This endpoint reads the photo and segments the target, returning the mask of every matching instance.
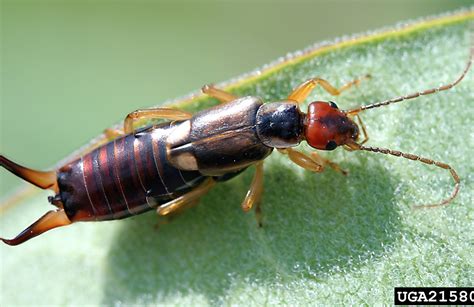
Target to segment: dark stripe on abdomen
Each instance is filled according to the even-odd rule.
[[[101,176],[100,172],[98,171],[98,167],[99,149],[95,149],[90,153],[83,157],[83,168],[85,181],[87,186],[87,190],[93,206],[94,210],[94,214],[98,217],[100,216],[111,215],[111,211],[109,207],[108,202],[103,190]]]
[[[120,177],[123,191],[131,214],[136,214],[141,213],[145,209],[149,209],[146,202],[146,191],[141,186],[136,167],[136,162],[134,156],[134,142],[136,139],[134,135],[129,135],[116,141],[116,160],[118,172]]]
[[[102,193],[105,203],[101,203],[101,207],[104,207],[103,214],[103,216],[112,217],[113,217],[113,212],[110,204],[110,200],[108,199],[106,194],[105,192],[104,181],[102,171],[100,167],[101,155],[101,148],[99,148],[94,151],[95,153],[93,157],[93,167],[94,177],[97,184],[97,185]],[[105,210],[105,205],[107,209],[108,210]]]
[[[118,206],[116,205],[123,201],[120,196],[120,192],[116,186],[115,188],[114,180],[113,165],[111,165],[108,151],[108,147],[111,146],[113,151],[113,142],[105,145],[99,148],[98,161],[98,171],[100,172],[101,182],[102,187],[106,198],[107,198],[110,210],[112,217],[115,217],[115,212],[120,209],[121,205]]]
[[[86,154],[82,159],[82,168],[83,184],[85,188],[86,196],[87,196],[88,204],[84,204],[84,209],[87,211],[92,213],[92,216],[96,217],[98,212],[95,208],[94,202],[98,203],[98,202],[95,196],[96,192],[95,184],[94,180],[91,154]]]
[[[115,141],[108,143],[105,147],[106,155],[107,159],[105,164],[101,165],[101,169],[104,170],[102,178],[106,194],[109,199],[112,210],[114,214],[114,218],[120,218],[124,217],[129,214],[120,183],[116,165],[117,161],[115,157]]]
[[[136,141],[134,150],[137,170],[148,195],[150,195],[152,192],[161,195],[168,195],[167,191],[162,181],[159,173],[155,163],[153,151],[152,138],[150,133],[144,133],[139,136]]]

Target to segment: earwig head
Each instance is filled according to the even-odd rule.
[[[305,127],[305,132],[304,132],[307,143],[314,148],[322,150],[333,150],[338,146],[347,144],[347,143],[356,141],[359,136],[359,129],[355,122],[350,119],[345,113],[338,109],[337,105],[333,102],[316,101],[311,103],[308,107],[308,113],[306,114]]]

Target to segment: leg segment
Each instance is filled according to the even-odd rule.
[[[255,210],[256,214],[257,222],[260,227],[262,226],[261,219],[261,207],[260,202],[263,191],[263,162],[260,162],[255,165],[256,170],[250,187],[241,205],[242,210],[247,213],[255,204]]]
[[[109,128],[104,130],[104,133],[108,141],[111,141],[119,137],[124,135],[124,133],[122,130],[116,129],[109,129]]]
[[[323,165],[319,163],[314,159],[310,156],[301,152],[294,150],[291,148],[286,148],[282,149],[278,149],[279,153],[287,154],[291,161],[303,168],[313,172],[322,172],[324,169]]]
[[[198,205],[199,203],[199,199],[195,199],[197,200],[191,201],[178,208],[174,211],[170,212],[169,214],[164,216],[160,215],[158,215],[158,221],[156,225],[155,224],[155,229],[157,229],[165,225],[170,223],[185,210],[192,208]]]
[[[242,202],[241,207],[244,212],[248,212],[255,204],[256,206],[255,210],[257,214],[257,220],[260,225],[260,214],[261,216],[260,199],[262,198],[263,186],[263,162],[258,162],[255,166],[255,173],[253,176],[252,182],[248,191],[247,190],[247,194]]]
[[[311,154],[311,158],[318,164],[320,164],[323,168],[327,165],[333,169],[334,170],[342,174],[343,175],[348,175],[348,171],[347,171],[343,169],[336,163],[322,157],[316,152],[312,152]]]
[[[310,155],[304,154],[306,153],[299,152],[290,148],[286,148],[284,149],[278,149],[282,154],[287,154],[291,161],[303,168],[313,172],[323,172],[326,165],[330,167],[336,171],[344,175],[348,175],[348,172],[342,169],[338,164],[331,161],[320,156],[316,152],[312,152]]]
[[[360,116],[360,115],[357,114],[355,117],[356,117],[361,128],[364,139],[360,142],[361,145],[365,144],[369,139],[369,137],[367,133],[365,125],[362,120]]]
[[[357,85],[364,79],[370,78],[370,75],[365,75],[364,77],[356,79],[344,85],[338,89],[333,86],[327,81],[323,79],[319,78],[313,78],[308,80],[301,84],[289,95],[288,99],[298,102],[298,103],[302,103],[317,85],[319,85],[325,90],[332,95],[337,96],[342,92],[352,87],[352,86]]]
[[[238,97],[234,95],[222,90],[217,88],[212,85],[206,85],[202,87],[202,91],[203,93],[208,95],[217,99],[223,103],[226,103],[234,100],[238,98]]]
[[[129,134],[134,132],[134,122],[141,119],[155,119],[162,118],[160,119],[179,120],[186,120],[192,117],[191,113],[179,110],[163,107],[161,108],[147,109],[143,109],[137,110],[127,115],[124,121],[124,133]]]
[[[206,180],[206,181],[196,188],[188,193],[181,196],[173,200],[158,207],[156,211],[159,215],[164,216],[178,212],[189,205],[192,205],[200,199],[204,195],[215,185],[215,181],[211,178]]]

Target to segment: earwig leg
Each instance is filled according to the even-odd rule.
[[[63,209],[55,211],[49,211],[34,223],[24,230],[18,235],[13,239],[8,239],[0,238],[3,242],[9,245],[17,245],[22,243],[47,231],[57,227],[65,226],[71,224],[71,222]]]
[[[261,227],[262,226],[261,217],[261,207],[260,202],[263,191],[263,162],[260,162],[255,165],[256,170],[250,187],[241,205],[242,210],[247,213],[255,204],[255,211],[258,225]]]
[[[349,89],[354,86],[359,86],[362,80],[367,80],[373,77],[369,74],[367,74],[359,78],[357,78],[345,84],[341,87],[338,90],[339,93],[336,95],[338,95],[342,92]],[[328,92],[330,92],[329,90],[325,88]]]
[[[279,153],[287,154],[291,161],[303,168],[313,172],[321,172],[325,169],[324,168],[322,164],[320,164],[316,161],[310,156],[301,152],[294,150],[291,148],[286,148],[282,149],[278,149]]]
[[[347,171],[342,169],[338,164],[331,161],[320,156],[315,152],[313,152],[309,155],[299,152],[290,148],[284,149],[279,149],[280,152],[288,155],[291,161],[300,166],[308,170],[315,172],[323,172],[326,165],[330,167],[336,171],[341,173],[343,175],[347,175],[348,173]]]
[[[47,171],[47,172],[30,169],[20,165],[8,159],[2,155],[0,155],[0,166],[5,168],[12,173],[21,178],[40,188],[45,189],[50,189],[58,193],[59,189],[57,183],[57,175],[55,171]]]
[[[158,119],[181,120],[186,120],[191,118],[192,114],[188,112],[169,108],[164,107],[160,108],[148,109],[143,109],[137,110],[127,115],[124,121],[124,133],[127,134],[133,133],[134,129],[134,122],[138,120],[147,119]]]
[[[195,200],[185,204],[174,211],[169,213],[168,215],[162,216],[163,215],[158,215],[158,221],[156,225],[155,224],[155,229],[161,228],[160,227],[170,223],[178,216],[186,210],[194,207],[198,205],[200,200],[201,199],[197,199]]]
[[[162,205],[157,208],[157,213],[162,216],[164,216],[178,212],[185,207],[189,205],[198,200],[204,195],[215,185],[215,181],[211,178],[209,178],[202,184],[193,190],[169,202]]]
[[[188,209],[196,207],[200,202],[200,198],[196,198],[196,199],[190,201],[181,207],[177,210],[172,213],[173,215],[174,216],[179,214]]]
[[[111,129],[107,128],[109,129],[105,129],[103,133],[104,133],[107,139],[108,140],[110,141],[115,139],[119,137],[124,135],[124,133],[122,130],[116,129]]]
[[[311,154],[311,158],[318,164],[322,165],[323,167],[327,165],[328,166],[332,168],[334,170],[340,173],[345,176],[348,175],[348,171],[347,171],[343,169],[336,163],[322,157],[316,152],[312,152]]]
[[[223,103],[226,103],[234,100],[238,98],[238,97],[234,95],[222,90],[217,88],[212,85],[206,85],[201,88],[203,93],[215,98],[219,100]]]
[[[353,86],[357,86],[363,79],[367,79],[371,77],[370,75],[366,75],[361,78],[356,79],[344,85],[338,89],[333,86],[327,81],[323,79],[319,78],[313,78],[308,80],[301,84],[289,95],[288,99],[295,101],[302,104],[307,97],[318,84],[325,90],[332,95],[337,96],[341,94],[341,92],[345,91]]]
[[[366,143],[369,139],[369,138],[365,125],[362,120],[360,116],[361,115],[356,115],[356,117],[361,128],[364,139],[359,143],[362,145]]]
[[[190,200],[178,208],[177,208],[171,212],[164,216],[158,215],[161,217],[162,217],[166,218],[168,222],[172,220],[177,216],[184,212],[186,210],[195,207],[199,204],[200,200],[200,198],[195,198],[197,199]]]

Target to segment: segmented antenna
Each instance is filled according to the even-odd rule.
[[[387,100],[362,106],[352,109],[345,111],[346,114],[351,115],[355,115],[362,111],[392,104],[407,100],[413,99],[422,96],[433,94],[438,92],[445,91],[450,89],[459,83],[465,76],[469,70],[472,64],[472,60],[474,52],[474,46],[472,46],[470,50],[469,60],[468,61],[465,68],[460,76],[453,82],[436,88],[432,88],[421,92],[418,92],[403,96],[401,96]]]
[[[377,147],[364,146],[354,142],[349,145],[352,149],[357,150],[362,150],[367,151],[400,157],[430,165],[433,165],[446,170],[449,170],[453,179],[455,183],[454,189],[449,197],[443,200],[437,204],[419,205],[415,205],[415,208],[430,208],[443,206],[448,204],[455,198],[458,193],[460,186],[460,179],[456,171],[448,164],[423,157],[414,154],[406,153],[400,151]]]
[[[448,164],[419,156],[414,154],[405,153],[400,151],[377,147],[364,146],[355,142],[347,143],[346,149],[351,150],[362,150],[405,158],[409,160],[418,161],[425,164],[433,165],[446,170],[449,170],[455,183],[454,188],[450,196],[437,204],[419,205],[414,206],[417,208],[429,208],[443,206],[449,204],[456,196],[460,188],[460,179],[456,171]],[[392,104],[426,95],[434,94],[435,93],[448,90],[457,85],[464,78],[471,67],[474,51],[474,45],[471,45],[469,58],[463,71],[455,81],[449,84],[419,92],[418,92],[371,104],[345,111],[347,115],[355,116],[362,111]]]

